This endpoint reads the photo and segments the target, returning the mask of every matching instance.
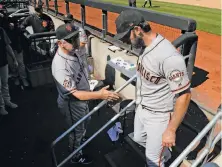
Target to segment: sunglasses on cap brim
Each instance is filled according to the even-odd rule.
[[[129,42],[130,38],[131,32],[136,26],[140,26],[141,23],[137,24],[139,25],[135,25],[129,28],[124,36],[120,39],[119,40],[125,43],[125,42]]]
[[[131,31],[134,29],[134,25],[132,28],[131,26],[129,30],[127,30],[127,33],[119,40],[122,41],[123,43],[127,43],[130,44],[131,43],[130,40]]]
[[[65,39],[63,40],[71,44],[75,43],[77,37],[78,39],[79,35],[78,33],[76,36],[75,34],[75,36],[68,39]]]

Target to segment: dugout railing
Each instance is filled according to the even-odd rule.
[[[22,39],[23,49],[25,53],[24,56],[24,61],[26,65],[32,65],[36,63],[44,62],[44,61],[48,62],[52,61],[53,54],[52,56],[51,51],[56,43],[57,39],[56,38],[55,32],[47,32],[31,34],[29,32],[25,31],[23,34]]]
[[[204,128],[195,138],[183,151],[174,161],[170,166],[171,167],[177,167],[187,156],[198,143],[202,139],[210,132],[209,136],[208,134],[208,139],[206,143],[206,147],[202,150],[198,157],[192,162],[191,167],[196,167],[200,165],[201,164],[202,166],[206,163],[208,162],[208,157],[209,155],[213,150],[217,142],[218,143],[222,138],[222,133],[221,131],[214,137],[215,130],[216,126],[216,124],[220,122],[222,117],[221,104],[218,108],[218,112],[217,113],[213,118]]]
[[[52,59],[54,55],[54,47],[55,49],[57,39],[56,38],[55,32],[47,32],[31,34],[29,31],[20,29],[20,25],[23,20],[30,15],[29,11],[28,6],[30,2],[26,0],[27,1],[21,0],[8,0],[6,1],[1,1],[0,3],[5,5],[5,10],[7,11],[10,9],[11,12],[7,12],[9,19],[9,21],[13,23],[16,27],[14,31],[16,31],[18,36],[18,38],[17,36],[19,42],[18,44],[21,48],[23,52],[24,59],[24,63],[28,74],[28,78],[30,82],[32,87],[35,87],[47,84],[49,84],[53,83],[53,80],[51,72],[51,65]]]
[[[24,62],[27,70],[28,76],[30,82],[32,87],[35,87],[47,84],[49,84],[53,83],[53,80],[51,72],[51,65],[53,56],[54,48],[56,44],[57,38],[56,40],[55,32],[49,32],[30,34],[29,32],[25,31],[21,37],[22,46],[24,57]]]

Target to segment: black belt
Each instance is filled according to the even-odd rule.
[[[166,111],[156,111],[150,110],[147,106],[143,105],[140,105],[143,107],[141,108],[151,112],[158,113],[165,113],[172,112],[172,110]]]

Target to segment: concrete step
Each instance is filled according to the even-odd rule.
[[[114,167],[125,167],[134,166],[141,167],[145,167],[145,162],[141,161],[141,159],[137,156],[136,156],[135,152],[126,147],[121,147],[105,155],[105,159],[106,159],[109,165],[109,166]]]

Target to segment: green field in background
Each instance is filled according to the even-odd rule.
[[[188,17],[186,18],[191,18],[197,21],[197,29],[203,31],[219,35],[221,35],[221,10],[219,9],[214,9],[196,6],[186,5],[177,4],[173,3],[162,2],[156,1],[152,1],[153,8],[149,8],[149,3],[147,3],[146,8],[148,10],[152,10],[160,12],[167,13],[179,16]],[[103,0],[101,1],[117,4],[124,5],[128,5],[128,0]],[[137,0],[137,8],[141,8],[144,3],[144,0]]]

